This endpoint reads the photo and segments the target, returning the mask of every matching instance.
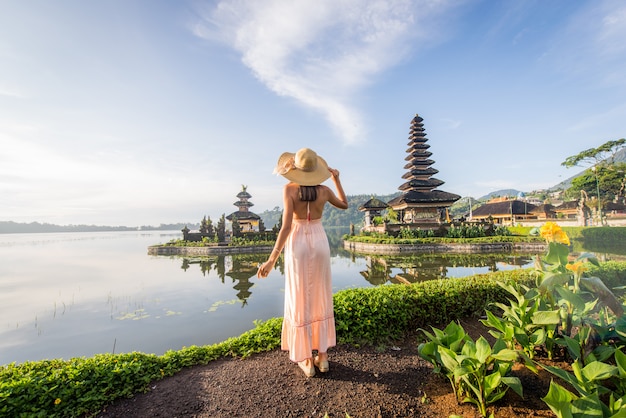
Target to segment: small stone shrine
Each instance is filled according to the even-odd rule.
[[[374,218],[382,216],[382,211],[388,208],[388,204],[375,197],[373,197],[362,205],[358,207],[359,211],[365,212],[365,216],[364,229],[367,230],[374,225]]]
[[[417,113],[411,123],[406,161],[404,168],[409,170],[401,177],[407,181],[398,188],[403,193],[387,203],[398,215],[398,220],[401,226],[413,229],[437,229],[449,219],[448,208],[455,202],[461,198],[461,196],[436,189],[445,182],[431,177],[439,171],[431,167],[435,162],[429,158],[432,154],[428,149],[426,134],[422,124],[423,120]]]

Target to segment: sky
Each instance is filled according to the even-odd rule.
[[[347,195],[386,195],[398,191],[403,176],[411,120],[417,113],[422,117],[438,179],[446,182],[438,190],[478,198],[496,190],[511,188],[526,192],[551,187],[578,172],[560,165],[568,156],[626,136],[626,3],[620,0],[530,0],[510,2],[479,0],[212,0],[92,0],[0,0],[0,221],[137,226],[199,221],[205,215],[215,219],[235,211],[236,196],[245,184],[256,214],[282,206],[283,178],[271,173],[280,154],[309,146],[338,170]]]

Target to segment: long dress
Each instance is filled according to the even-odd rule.
[[[312,350],[326,352],[328,348],[336,345],[335,325],[333,307],[330,261],[330,251],[328,241],[320,219],[310,220],[293,219],[291,231],[285,245],[285,300],[281,342],[282,350],[288,350],[290,360],[296,362],[312,357]]]

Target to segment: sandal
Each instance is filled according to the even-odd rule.
[[[315,374],[315,368],[313,364],[313,363],[310,358],[303,361],[299,362],[298,361],[298,365],[307,377],[313,377]]]
[[[314,360],[314,365],[318,367],[320,371],[320,372],[324,373],[329,371],[329,364],[328,360],[319,361],[319,356],[316,356]]]

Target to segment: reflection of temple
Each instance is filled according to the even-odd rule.
[[[428,149],[427,139],[422,123],[423,119],[418,114],[412,119],[406,160],[408,163],[403,167],[408,170],[402,177],[406,182],[398,188],[404,193],[388,202],[389,206],[398,213],[398,220],[405,227],[425,229],[436,229],[448,220],[448,208],[459,199],[459,195],[438,190],[436,188],[445,183],[431,176],[439,172],[430,166],[435,162],[428,158],[433,154]]]
[[[207,276],[213,269],[215,274],[223,284],[226,276],[230,277],[234,284],[233,288],[237,291],[236,297],[242,302],[242,307],[246,305],[248,300],[252,293],[251,288],[255,285],[249,280],[256,277],[258,263],[265,260],[264,255],[226,256],[221,255],[219,256],[204,258],[183,258],[181,268],[186,271],[194,264],[199,266],[203,276]]]
[[[247,299],[252,295],[250,290],[255,284],[250,282],[251,278],[256,276],[257,270],[256,263],[248,261],[240,260],[237,258],[233,258],[233,263],[231,271],[225,275],[232,278],[233,282],[236,282],[233,288],[238,291],[237,295],[238,299],[242,301],[242,307],[247,304]]]
[[[515,266],[523,267],[532,262],[532,255],[491,254],[480,255],[470,254],[448,254],[443,255],[395,256],[365,257],[367,270],[359,272],[368,282],[375,286],[387,283],[400,284],[406,284],[433,280],[446,279],[450,273],[449,268],[486,268],[490,271],[498,271],[499,267],[504,268]]]
[[[249,208],[254,205],[253,203],[248,200],[252,197],[246,190],[248,186],[242,185],[242,191],[237,194],[238,201],[233,204],[238,207],[238,211],[232,213],[225,217],[226,219],[232,222],[235,217],[240,225],[241,232],[259,232],[259,224],[260,216],[250,211]]]
[[[366,257],[366,264],[367,270],[359,272],[370,284],[375,286],[385,284],[389,279],[390,271],[388,267],[385,259],[381,258]]]
[[[382,285],[388,282],[395,284],[409,284],[427,280],[442,279],[446,277],[447,267],[442,265],[440,259],[431,265],[422,261],[415,259],[405,262],[401,259],[377,257],[368,257],[366,259],[366,264],[367,270],[359,272],[370,284],[375,286]]]
[[[187,271],[191,264],[198,264],[204,277],[210,272],[217,260],[216,258],[188,258],[184,257],[181,267],[184,271]]]

